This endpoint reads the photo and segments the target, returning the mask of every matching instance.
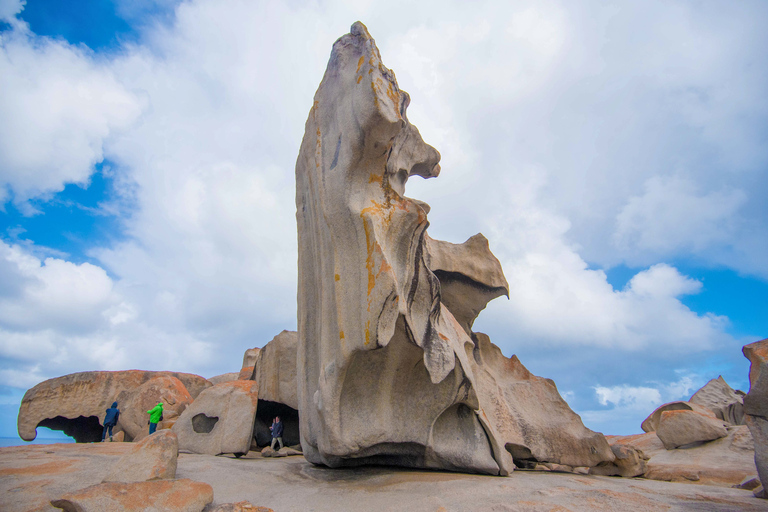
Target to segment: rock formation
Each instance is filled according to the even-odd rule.
[[[218,384],[203,391],[198,397],[181,415],[171,429],[178,437],[179,449],[197,453],[214,455],[225,453],[246,454],[250,448],[258,400],[258,383],[247,380],[239,380]]]
[[[132,411],[126,404],[132,393],[149,380],[159,376],[171,377],[181,382],[191,398],[195,398],[202,390],[211,385],[207,380],[199,376],[185,373],[130,370],[111,372],[104,371],[94,372],[81,372],[47,380],[28,390],[22,400],[17,421],[18,431],[21,438],[27,441],[35,440],[36,434],[36,427],[41,426],[63,431],[74,438],[78,442],[92,442],[101,440],[103,419],[106,410],[117,399],[121,413],[121,418],[144,415],[144,422],[146,426],[146,410]],[[119,422],[115,433],[123,429]]]
[[[647,469],[643,475],[646,479],[731,487],[755,475],[753,438],[746,426],[730,426],[726,437],[707,442],[693,448],[667,450],[655,432],[626,436],[607,436],[613,448],[620,446],[633,448],[642,453],[647,460]],[[589,473],[600,474],[600,468],[592,468]]]
[[[727,436],[727,430],[721,420],[694,411],[684,410],[669,410],[662,412],[656,432],[657,436],[668,450],[695,443],[715,440]]]
[[[176,474],[179,445],[177,436],[169,430],[157,431],[154,435],[145,438],[132,447],[131,451],[119,459],[109,470],[103,482],[122,482],[126,483],[165,479],[174,479]]]
[[[276,336],[260,350],[254,362],[253,378],[259,385],[259,403],[254,426],[254,436],[257,446],[268,446],[271,442],[271,434],[269,428],[275,416],[280,417],[284,427],[283,440],[287,446],[300,444],[296,365],[297,343],[297,332],[285,330]]]
[[[655,432],[657,429],[663,413],[667,411],[675,411],[679,410],[692,411],[702,415],[704,415],[716,420],[717,418],[714,412],[704,406],[686,401],[676,401],[664,404],[656,409],[642,422],[641,427],[645,432]]]
[[[755,450],[754,459],[762,487],[755,491],[755,495],[764,498],[768,498],[765,490],[768,486],[768,338],[743,347],[743,353],[751,362],[749,375],[750,383],[750,391],[745,397],[743,403],[746,419],[746,423],[754,439]]]
[[[743,402],[744,392],[733,390],[720,375],[717,379],[713,379],[700,389],[690,398],[689,402],[706,407],[715,413],[718,418],[732,425],[744,425],[744,419]]]
[[[532,376],[515,358],[508,360],[484,336],[471,331],[474,319],[490,299],[508,293],[501,267],[481,234],[457,246],[426,237],[428,205],[404,196],[405,183],[410,176],[435,177],[439,172],[439,153],[425,142],[406,116],[410,96],[399,89],[393,73],[384,66],[375,43],[361,23],[354,24],[350,33],[336,42],[309,116],[296,167],[296,194],[299,249],[298,318],[298,406],[301,419],[301,442],[306,459],[333,467],[379,463],[506,475],[514,469],[513,457],[522,461],[545,461],[590,467],[615,458],[603,436],[587,430],[558,394],[553,382]]]
[[[160,375],[147,381],[131,392],[121,392],[118,396],[121,412],[118,425],[126,434],[128,440],[137,441],[145,438],[148,434],[148,420],[149,416],[146,411],[151,409],[161,400],[164,404],[163,416],[164,421],[158,424],[158,428],[163,428],[176,419],[193,400],[189,392],[180,380],[169,375]]]

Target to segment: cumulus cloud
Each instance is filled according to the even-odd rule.
[[[70,45],[63,41],[37,37],[21,21],[11,30],[0,33],[0,103],[0,189],[0,201],[5,202],[11,190],[18,204],[32,214],[26,199],[61,191],[68,182],[86,185],[95,165],[103,159],[105,140],[136,121],[142,110],[142,98],[127,90],[104,64],[98,62],[86,47]]]

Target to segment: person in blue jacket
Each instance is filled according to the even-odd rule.
[[[274,449],[275,447],[275,443],[278,442],[281,450],[284,447],[282,438],[283,430],[283,425],[281,421],[279,416],[276,416],[271,426],[270,427],[272,439],[271,444],[271,448]]]
[[[107,432],[109,432],[110,441],[112,441],[113,429],[117,422],[119,418],[120,410],[117,408],[118,404],[116,400],[109,409],[106,409],[106,414],[104,420],[104,427],[102,437],[102,442],[104,442],[106,438]]]

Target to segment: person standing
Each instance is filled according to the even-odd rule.
[[[270,426],[271,433],[272,439],[271,444],[271,448],[274,449],[276,441],[280,447],[281,450],[284,447],[282,438],[283,430],[283,425],[281,421],[279,416],[276,416],[273,421],[272,426]]]
[[[102,442],[105,442],[107,431],[109,434],[110,441],[112,441],[113,432],[113,428],[116,424],[119,418],[120,410],[117,408],[118,404],[116,400],[110,408],[106,410],[106,414],[104,420],[104,427],[102,437]]]
[[[153,434],[156,430],[158,422],[162,420],[163,406],[162,400],[154,407],[146,412],[150,414],[149,425],[149,435]]]

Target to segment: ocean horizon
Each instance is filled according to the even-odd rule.
[[[33,441],[25,441],[19,437],[0,437],[0,447],[20,446],[32,444],[45,444],[68,443],[75,443],[74,439],[70,437],[62,438],[37,438]]]

